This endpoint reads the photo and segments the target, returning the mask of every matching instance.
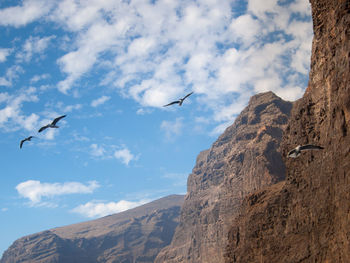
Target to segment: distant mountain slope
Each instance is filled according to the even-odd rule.
[[[121,262],[125,263],[142,262],[153,262],[160,249],[169,244],[179,220],[180,208],[184,200],[184,196],[178,195],[171,195],[133,209],[117,214],[86,222],[53,229],[20,238],[12,244],[8,250],[6,250],[0,262],[5,263],[32,262],[30,263],[72,263]]]
[[[171,244],[160,252],[155,262],[160,263],[180,262],[217,263],[223,262],[229,229],[233,219],[238,214],[241,203],[244,197],[253,192],[285,179],[285,168],[279,148],[285,126],[287,125],[292,103],[283,100],[270,91],[252,97],[248,105],[236,119],[233,125],[227,128],[225,132],[220,136],[210,149],[202,152],[198,155],[196,164],[188,180],[188,192],[181,213],[180,223],[176,230]]]

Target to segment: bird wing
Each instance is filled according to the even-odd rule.
[[[194,93],[192,92],[188,94],[183,98],[183,100],[187,98],[188,97]]]
[[[26,140],[27,139],[23,139],[22,141],[21,139],[20,146],[20,150],[22,148],[23,144]]]
[[[39,133],[48,128],[48,125],[41,127],[38,131]]]
[[[301,152],[303,150],[321,149],[325,149],[323,147],[315,145],[307,144],[309,145],[304,145],[300,147]]]
[[[63,118],[67,116],[66,115],[62,115],[62,116],[56,118],[52,121],[52,125],[56,125],[57,122]]]
[[[288,157],[289,157],[294,154],[296,153],[296,149],[294,149],[288,152]]]
[[[180,103],[179,99],[178,101],[174,101],[168,104],[163,106],[164,107],[169,106],[175,104]]]

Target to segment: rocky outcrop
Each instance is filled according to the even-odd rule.
[[[125,263],[140,262],[154,262],[155,257],[162,248],[169,244],[171,240],[179,220],[180,208],[184,200],[184,196],[178,195],[172,195],[133,209],[120,213],[95,220],[73,225],[53,229],[21,238],[14,242],[4,254],[0,262],[5,263],[32,262],[30,263],[72,263],[121,262]]]
[[[229,227],[231,226],[232,220],[239,210],[242,199],[247,195],[266,186],[276,183],[284,179],[285,169],[279,149],[283,131],[287,123],[292,104],[281,99],[271,92],[267,92],[252,97],[249,104],[237,118],[232,126],[228,128],[209,149],[200,153],[195,166],[188,179],[188,189],[184,204],[182,208],[180,221],[171,244],[160,252],[155,261],[160,263],[165,262],[213,262],[218,263],[223,262]]]
[[[282,144],[283,156],[292,148],[299,144],[312,143],[324,146],[324,150],[305,153],[297,159],[285,160],[286,165],[286,181],[248,196],[243,203],[240,214],[232,224],[229,236],[230,241],[226,256],[227,262],[327,262],[350,262],[350,107],[350,0],[311,0],[314,33],[309,84],[304,96],[294,104],[291,116]]]

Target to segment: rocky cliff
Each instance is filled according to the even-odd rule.
[[[153,262],[159,251],[165,246],[169,244],[171,240],[179,220],[180,208],[184,200],[184,196],[176,195],[172,195],[133,209],[120,213],[95,220],[82,223],[53,229],[21,238],[14,242],[12,246],[5,252],[0,262],[7,263],[29,262],[34,263],[71,263],[76,262],[89,263],[104,262],[102,263],[115,262],[131,263],[134,262]]]
[[[232,220],[236,216],[243,198],[247,195],[266,186],[274,184],[284,179],[285,167],[279,150],[279,146],[282,139],[283,130],[287,123],[292,105],[292,103],[284,101],[271,92],[261,94],[251,97],[249,104],[236,119],[233,125],[227,129],[209,149],[200,153],[195,166],[188,179],[188,190],[181,213],[181,218],[173,239],[171,245],[162,250],[156,258],[156,262],[207,262],[216,263],[223,262],[228,233]]]
[[[230,242],[227,248],[226,262],[333,262],[350,262],[350,114],[350,0],[311,0],[314,33],[309,84],[304,96],[294,104],[288,126],[282,142],[283,157],[292,148],[299,144],[313,143],[324,146],[325,150],[308,152],[296,159],[284,159],[286,166],[286,181],[250,195],[244,200],[239,216],[232,224],[229,236]]]

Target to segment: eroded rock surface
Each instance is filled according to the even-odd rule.
[[[248,105],[237,118],[232,126],[228,128],[209,149],[200,153],[195,166],[188,179],[188,190],[182,210],[180,223],[176,230],[171,245],[162,250],[156,258],[156,262],[205,262],[216,263],[223,262],[229,227],[231,226],[232,220],[239,210],[242,199],[250,193],[269,185],[274,184],[284,179],[285,169],[279,149],[284,129],[287,123],[292,103],[284,101],[271,92],[253,96]]]
[[[293,105],[291,117],[282,144],[283,155],[298,144],[312,143],[324,146],[325,150],[308,152],[296,159],[285,159],[286,167],[286,181],[263,191],[256,192],[246,198],[241,209],[240,215],[232,224],[229,237],[230,243],[227,249],[227,262],[333,262],[350,262],[350,125],[350,2],[346,0],[311,0],[314,34],[309,85],[303,97]]]

